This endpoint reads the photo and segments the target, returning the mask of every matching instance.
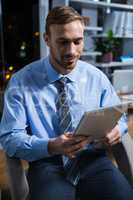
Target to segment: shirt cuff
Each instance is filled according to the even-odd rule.
[[[127,119],[125,115],[123,115],[119,121],[118,124],[119,131],[121,135],[121,137],[127,133],[128,132]]]

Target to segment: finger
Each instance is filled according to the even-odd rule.
[[[80,141],[76,142],[74,137],[74,142],[72,138],[67,141],[63,144],[64,148],[64,150],[63,151],[66,156],[69,156],[71,154],[72,156],[73,152],[83,149],[83,147],[90,143],[90,139],[88,137],[84,139],[81,140],[83,141],[78,142]]]
[[[67,152],[67,156],[71,158],[75,158],[79,152],[81,152],[88,143],[90,143],[90,138],[85,138],[87,139],[79,143],[74,145],[70,148],[69,148]]]
[[[81,149],[81,145],[78,144],[80,143],[77,144],[72,146],[67,149],[65,153],[68,154],[73,154],[73,152],[78,150]]]
[[[67,154],[71,156],[71,158],[75,158],[79,153],[80,152],[85,148],[86,144],[84,146],[79,148],[75,148],[74,150]]]
[[[119,139],[120,139],[120,134],[118,130],[114,130],[108,134],[107,135],[105,138],[105,139],[108,143],[112,143],[114,140]]]
[[[108,141],[104,141],[103,143],[108,146],[110,145],[111,146],[120,142],[120,137],[115,137],[117,138],[113,138],[113,139]]]
[[[66,134],[62,134],[60,137],[64,146],[65,147],[70,146],[76,143],[77,142],[73,136],[68,134],[69,133],[64,133]]]
[[[87,139],[86,141],[83,141],[74,145],[67,149],[66,153],[71,154],[73,154],[73,152],[81,150],[88,144],[88,143]]]
[[[114,126],[116,127],[112,129],[113,130],[109,132],[106,136],[109,140],[111,137],[115,137],[116,135],[120,135],[119,131],[118,126]]]
[[[79,142],[77,141],[81,142],[79,141],[86,141],[84,140],[88,141],[86,140],[90,141],[88,142],[92,141],[92,137],[90,136],[74,136],[76,141]]]
[[[74,145],[79,144],[83,142],[87,143],[88,145],[92,140],[92,139],[88,137],[74,137],[70,138],[70,140],[68,141],[68,145]]]
[[[76,136],[71,132],[67,132],[61,135],[64,135],[65,138],[73,139],[69,141],[73,141],[72,140],[75,142],[79,142],[87,139],[89,137],[83,136]]]
[[[110,139],[109,141],[108,139],[108,143],[111,144],[116,141],[119,141],[120,139],[120,135],[117,135],[111,138]]]
[[[118,135],[118,133],[116,132],[109,132],[111,133],[107,134],[105,138],[108,140],[110,140]]]
[[[111,146],[116,144],[120,142],[121,141],[120,138],[118,138],[116,139],[111,142],[110,143]]]
[[[71,138],[69,137],[73,137],[73,132],[67,132],[62,135],[66,135],[64,136]]]

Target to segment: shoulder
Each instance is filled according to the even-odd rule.
[[[39,60],[38,60],[28,64],[29,65],[24,66],[24,67],[14,74],[14,76],[17,80],[17,77],[19,80],[20,76],[22,78],[36,74],[38,74],[38,72],[41,72],[43,67],[44,63],[43,61],[45,60],[41,59]]]
[[[79,60],[77,64],[78,69],[80,72],[81,73],[91,78],[95,79],[99,79],[105,81],[109,80],[108,79],[104,73],[94,65],[88,62],[87,62],[80,60]]]
[[[23,85],[30,85],[30,83],[36,82],[41,79],[44,78],[45,80],[46,74],[45,69],[46,65],[45,63],[45,59],[41,59],[36,61],[35,61],[23,67],[22,69],[15,73],[13,75],[11,78],[10,83],[14,83],[20,85],[18,84]]]

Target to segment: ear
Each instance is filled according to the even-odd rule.
[[[45,43],[46,41],[47,46],[49,46],[49,38],[48,34],[44,33],[43,36]]]

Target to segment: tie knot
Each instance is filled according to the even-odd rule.
[[[67,77],[63,77],[59,79],[58,82],[64,85],[65,85],[67,81]]]
[[[63,77],[61,78],[55,82],[55,86],[58,87],[56,88],[60,90],[62,87],[62,90],[67,82],[67,77]]]

